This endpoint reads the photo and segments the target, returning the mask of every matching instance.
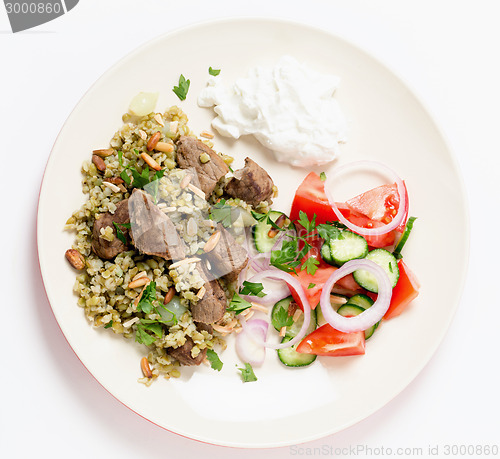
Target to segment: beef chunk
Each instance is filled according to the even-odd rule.
[[[192,357],[191,352],[194,346],[194,343],[191,337],[186,337],[186,342],[181,346],[177,348],[167,348],[167,353],[179,361],[183,365],[200,365],[204,359],[206,355],[206,349],[202,350],[195,358]]]
[[[221,236],[215,248],[206,255],[211,265],[211,271],[229,282],[231,282],[237,279],[238,275],[247,264],[248,262],[248,255],[246,250],[236,242],[231,234],[219,223],[216,230],[221,232]]]
[[[138,250],[144,254],[158,256],[167,260],[180,260],[185,258],[185,246],[184,242],[180,237],[174,225],[168,216],[163,213],[153,202],[150,196],[140,189],[135,189],[129,199],[130,219],[132,227],[130,231],[132,242]]]
[[[193,168],[197,174],[201,189],[208,198],[213,191],[218,181],[230,170],[221,157],[205,144],[201,141],[195,138],[187,136],[181,136],[177,143],[177,162],[182,169]],[[202,163],[199,156],[204,153],[208,154],[210,158],[209,162]]]
[[[224,191],[230,196],[234,198],[239,198],[251,205],[255,206],[263,201],[267,201],[272,195],[274,185],[272,180],[265,170],[252,160],[248,156],[245,160],[245,167],[236,171],[233,178],[227,184]]]
[[[194,321],[206,324],[211,324],[220,320],[223,316],[226,309],[227,301],[225,294],[218,280],[209,274],[201,264],[198,267],[201,277],[205,280],[204,288],[205,286],[206,291],[205,295],[196,303],[191,305],[191,312]]]
[[[101,214],[97,216],[93,226],[92,241],[92,247],[97,256],[104,259],[110,260],[120,253],[126,251],[128,248],[127,244],[123,243],[117,236],[117,232],[113,222],[117,223],[118,225],[123,224],[128,225],[130,223],[128,207],[128,198],[119,202],[115,211],[113,214],[109,212]],[[100,230],[109,226],[112,227],[113,231],[115,237],[113,241],[108,241],[100,237]],[[124,235],[128,234],[128,229],[121,227],[121,230]]]

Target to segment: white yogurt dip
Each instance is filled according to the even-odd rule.
[[[346,141],[346,120],[334,95],[341,79],[337,76],[320,74],[289,56],[283,56],[273,68],[254,67],[250,70],[247,77],[238,79],[231,87],[225,86],[221,76],[210,77],[207,87],[203,89],[198,98],[198,104],[203,107],[213,107],[217,115],[211,124],[221,135],[238,139],[241,135],[253,134],[261,143],[272,151],[278,161],[287,162],[295,166],[305,167],[325,164],[335,159],[339,153],[339,143]]]

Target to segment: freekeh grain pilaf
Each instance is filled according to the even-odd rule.
[[[225,349],[226,345],[222,337],[239,328],[234,312],[226,311],[214,327],[197,327],[189,308],[203,297],[205,280],[194,262],[188,260],[203,252],[203,248],[216,231],[216,223],[209,219],[209,207],[222,196],[225,177],[217,184],[208,202],[204,199],[196,178],[189,169],[179,169],[176,162],[176,140],[181,136],[194,136],[187,124],[187,116],[177,107],[172,107],[163,114],[153,113],[140,118],[123,115],[124,126],[110,140],[110,148],[94,151],[93,156],[100,161],[85,161],[82,166],[82,189],[89,199],[68,219],[65,229],[75,231],[76,236],[72,249],[84,257],[85,268],[77,275],[74,290],[78,297],[78,305],[83,308],[87,318],[94,326],[108,328],[114,332],[148,345],[147,365],[141,364],[146,376],[138,380],[148,385],[161,375],[167,378],[180,376],[180,361],[167,353],[167,349],[178,348],[192,339],[191,357],[195,358],[206,349]],[[174,263],[158,256],[145,255],[132,246],[108,260],[100,258],[92,249],[93,226],[97,216],[108,212],[114,214],[120,202],[131,197],[132,189],[127,186],[128,169],[134,168],[139,174],[148,169],[146,163],[150,167],[144,188],[159,202],[157,208],[169,217],[186,245],[186,261]],[[99,238],[112,243],[116,237],[123,238],[127,225],[113,222],[114,228],[110,225],[100,229]],[[138,307],[149,294],[160,305],[166,302],[165,308]],[[226,204],[249,211],[253,208],[239,199],[230,198]],[[223,281],[222,286],[227,297],[231,297],[235,287]],[[269,205],[266,201],[255,207],[258,212],[267,212]],[[226,155],[221,155],[224,162],[229,165],[233,159]],[[163,175],[152,177],[155,170],[161,170]],[[152,323],[161,323],[159,327],[153,328]],[[205,140],[206,145],[212,146],[211,141]]]

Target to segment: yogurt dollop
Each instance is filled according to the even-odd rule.
[[[198,98],[198,104],[202,107],[213,107],[217,115],[211,124],[221,135],[238,139],[241,135],[253,134],[261,144],[273,151],[276,160],[289,163],[295,166],[306,167],[325,164],[335,159],[339,153],[339,144],[346,141],[346,120],[334,95],[340,81],[338,76],[320,74],[289,56],[283,56],[273,68],[255,67],[250,70],[247,77],[238,79],[232,86],[226,87],[221,76],[210,77],[207,87],[203,89]]]

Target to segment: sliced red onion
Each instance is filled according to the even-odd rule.
[[[305,336],[310,323],[311,315],[311,308],[303,289],[298,279],[285,272],[275,269],[269,269],[271,270],[264,271],[253,276],[249,281],[257,283],[267,278],[281,280],[285,282],[293,288],[298,294],[304,308],[304,319],[303,324],[297,335],[292,339],[285,343],[274,344],[263,340],[259,343],[262,346],[275,349],[281,349],[289,347],[301,341],[304,336]],[[244,319],[240,314],[239,318],[243,328],[247,326]]]
[[[263,320],[259,319],[252,319],[245,323],[243,331],[237,335],[235,345],[236,351],[241,360],[254,366],[262,365],[265,359],[266,349],[262,344],[266,337],[269,324]]]
[[[374,325],[382,319],[389,307],[392,295],[392,286],[386,272],[378,265],[371,260],[361,259],[356,259],[346,263],[332,274],[326,282],[323,288],[320,300],[321,310],[326,321],[335,329],[339,331],[348,333],[352,332],[363,331]],[[333,286],[339,279],[359,269],[370,271],[376,279],[378,284],[378,294],[377,299],[372,306],[360,314],[354,317],[344,317],[338,314],[332,307],[330,300],[330,294]]]
[[[406,197],[405,187],[401,178],[389,167],[379,162],[364,160],[350,163],[339,167],[329,173],[325,182],[325,193],[332,208],[339,221],[352,231],[361,235],[372,236],[377,236],[385,234],[399,227],[403,220],[405,215]],[[342,173],[352,168],[377,168],[392,176],[396,184],[400,201],[397,213],[389,224],[374,228],[363,228],[352,223],[344,217],[338,208],[332,193],[332,186],[336,178]]]

